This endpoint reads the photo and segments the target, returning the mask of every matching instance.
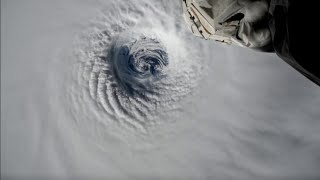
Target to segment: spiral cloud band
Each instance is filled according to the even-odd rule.
[[[91,28],[83,35],[79,39],[76,50],[76,55],[79,66],[75,69],[80,87],[84,92],[78,97],[73,97],[72,101],[80,101],[82,110],[87,112],[94,111],[94,116],[88,115],[90,119],[80,120],[76,120],[85,126],[96,121],[102,123],[107,126],[114,126],[112,124],[116,124],[121,127],[128,127],[136,132],[148,132],[148,128],[157,124],[165,123],[164,116],[168,117],[179,112],[179,109],[183,109],[183,102],[193,93],[201,74],[202,65],[199,61],[198,54],[188,46],[190,40],[186,34],[188,32],[178,26],[175,20],[163,21],[163,19],[173,18],[161,13],[161,8],[158,12],[151,4],[146,3],[150,11],[149,13],[154,13],[161,18],[157,20],[152,19],[143,15],[142,11],[138,11],[140,7],[127,13],[131,14],[123,14],[123,7],[118,5],[115,7],[119,8],[119,19],[114,19],[114,15],[103,13],[102,18],[97,18],[92,24],[93,28]],[[85,105],[87,101],[87,95],[94,102],[95,106]]]

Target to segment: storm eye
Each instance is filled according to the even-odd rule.
[[[114,43],[114,47],[112,51],[112,62],[114,69],[114,71],[117,75],[119,84],[123,85],[125,90],[130,89],[130,93],[135,93],[135,91],[140,93],[145,91],[152,92],[154,88],[153,82],[159,79],[163,73],[163,69],[167,67],[169,63],[168,55],[166,49],[162,43],[158,40],[154,38],[147,37],[142,35],[138,36],[132,40],[130,37],[124,37],[129,35],[124,35],[117,38]],[[130,36],[135,36],[131,34]]]

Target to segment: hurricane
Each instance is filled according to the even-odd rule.
[[[76,58],[74,71],[77,77],[73,77],[80,86],[76,90],[81,91],[94,102],[95,106],[86,105],[86,100],[77,99],[83,108],[80,113],[93,109],[100,117],[103,113],[103,118],[82,121],[78,123],[94,123],[98,121],[109,126],[120,126],[124,129],[128,128],[135,133],[150,133],[149,128],[166,122],[167,117],[175,115],[183,109],[183,102],[195,93],[204,68],[198,52],[187,45],[192,43],[190,38],[186,38],[189,31],[180,25],[184,23],[180,18],[178,13],[174,16],[169,16],[162,11],[167,8],[158,4],[144,1],[142,6],[137,6],[128,2],[114,5],[115,13],[101,10],[100,15],[90,23],[90,27],[79,36],[75,44],[74,53]],[[149,18],[143,15],[148,13],[156,15],[159,19]],[[73,97],[71,101],[75,100],[75,94],[68,94]]]

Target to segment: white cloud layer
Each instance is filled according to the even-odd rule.
[[[198,39],[188,32],[181,15],[180,1],[166,0],[75,0],[63,1],[35,0],[23,1],[1,1],[1,179],[180,179],[282,179],[318,179],[320,175],[320,111],[320,89],[273,54],[268,54]],[[168,65],[162,67],[161,73],[165,76],[159,81],[149,81],[148,85],[153,91],[142,96],[130,96],[117,83],[113,65],[107,55],[118,36],[131,43],[131,31],[158,40],[168,54]],[[129,79],[135,86],[138,79]],[[145,86],[147,82],[139,80]]]

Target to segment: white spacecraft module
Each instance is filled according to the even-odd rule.
[[[271,34],[268,27],[268,2],[265,0],[258,0],[254,1],[250,0],[182,0],[184,12],[184,17],[194,35],[207,39],[211,39],[229,44],[234,44],[245,47],[268,51],[271,45]]]
[[[307,3],[304,4],[294,0],[212,0],[182,0],[184,18],[194,35],[207,39],[211,39],[229,44],[236,44],[236,45],[266,52],[276,52],[278,56],[306,77],[320,86],[320,72],[314,57],[317,55],[310,55],[315,50],[310,50],[310,46],[305,46],[310,43],[310,39],[306,38],[305,34],[310,34],[310,28],[303,26],[296,20],[299,19],[309,20],[311,24],[317,20],[310,9],[310,5]]]

